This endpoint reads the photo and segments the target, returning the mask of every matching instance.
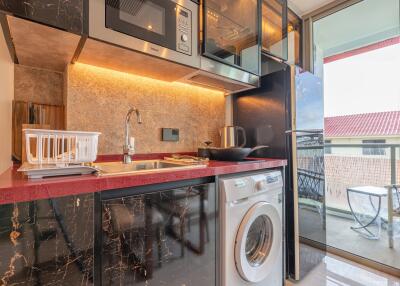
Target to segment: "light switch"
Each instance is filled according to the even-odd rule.
[[[179,141],[179,129],[175,128],[162,128],[162,141]]]

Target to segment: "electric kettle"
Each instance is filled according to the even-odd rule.
[[[246,134],[244,128],[243,128],[239,126],[226,126],[220,129],[221,143],[221,147],[223,148],[240,147],[244,147],[246,144]],[[242,136],[241,140],[242,142],[240,145],[239,142],[239,134],[240,132]]]

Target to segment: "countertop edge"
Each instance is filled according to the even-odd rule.
[[[7,204],[60,197],[83,194],[134,187],[172,182],[215,176],[267,169],[283,167],[287,165],[287,160],[283,159],[252,158],[254,161],[243,163],[214,161],[210,161],[206,167],[202,168],[187,170],[178,170],[163,172],[103,177],[99,177],[91,175],[86,175],[70,177],[40,179],[36,180],[29,180],[17,173],[17,167],[12,167],[0,176],[0,204]]]

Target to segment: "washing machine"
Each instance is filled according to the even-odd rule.
[[[282,286],[284,282],[283,275],[283,201],[283,180],[281,171],[264,171],[249,174],[224,177],[219,178],[220,204],[220,214],[221,220],[220,227],[221,241],[220,246],[221,256],[221,286]]]

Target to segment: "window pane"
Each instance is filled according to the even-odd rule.
[[[385,155],[386,153],[385,148],[382,148],[378,146],[376,147],[364,147],[363,150],[363,155]],[[362,140],[362,143],[365,144],[385,144],[386,142],[386,140]]]
[[[328,146],[328,148],[326,145],[325,150],[325,154],[332,154],[332,147]],[[332,140],[325,140],[325,144],[331,144],[332,142]]]

